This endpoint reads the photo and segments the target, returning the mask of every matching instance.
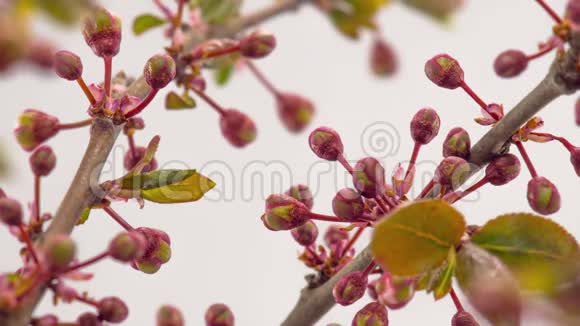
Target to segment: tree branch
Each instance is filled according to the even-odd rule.
[[[531,118],[550,103],[560,96],[573,93],[580,89],[580,73],[577,68],[580,50],[580,32],[576,31],[572,36],[570,43],[571,47],[563,58],[558,58],[552,65],[547,76],[498,123],[475,144],[472,149],[470,162],[473,167],[472,176],[495,156],[509,149],[509,140],[516,131]],[[335,304],[332,292],[335,285],[343,275],[355,271],[361,271],[371,262],[372,258],[369,247],[367,247],[339,272],[319,288],[303,290],[296,305],[281,325],[286,326],[305,326],[312,325],[325,315]]]

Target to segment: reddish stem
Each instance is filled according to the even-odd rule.
[[[372,260],[363,271],[363,275],[364,274],[368,276],[371,273],[376,266],[377,265],[375,261],[373,260]]]
[[[342,252],[342,256],[343,256],[353,247],[356,242],[360,237],[364,231],[366,227],[367,226],[363,227],[359,227],[355,234],[352,237],[344,248]]]
[[[404,179],[406,179],[410,172],[414,167],[416,163],[420,149],[422,145],[421,143],[415,142],[411,158]]]
[[[479,105],[482,109],[487,110],[487,104],[470,88],[465,81],[462,81],[460,85],[463,90]]]
[[[40,221],[40,200],[41,194],[40,196],[41,190],[41,180],[40,176],[35,175],[34,180],[34,212],[33,217],[32,219],[33,223]]]
[[[177,13],[174,17],[173,21],[175,29],[176,28],[180,28],[180,27],[182,20],[183,12],[185,1],[186,0],[178,0],[178,9]]]
[[[112,57],[108,56],[107,56],[102,59],[104,59],[105,73],[104,79],[105,89],[105,94],[110,97],[111,96],[111,92],[112,72]]]
[[[240,44],[220,49],[213,51],[203,55],[199,58],[194,58],[200,60],[210,59],[230,54],[237,52],[240,50]]]
[[[137,106],[130,111],[125,114],[125,118],[127,119],[132,117],[138,114],[146,108],[151,102],[155,97],[158,92],[158,89],[152,89],[149,93],[146,98],[141,101]]]
[[[433,188],[435,184],[435,181],[432,179],[425,187],[417,198],[417,199],[421,199],[425,197]]]
[[[567,150],[571,151],[575,149],[576,147],[566,139],[562,137],[557,136],[552,134],[546,133],[542,133],[532,132],[531,134],[533,135],[546,137],[553,138],[553,140],[555,140],[561,143]]]
[[[154,0],[154,2],[167,19],[167,20],[171,20],[174,15],[173,14],[171,10],[159,0]]]
[[[324,262],[322,258],[310,247],[312,246],[309,246],[305,247],[306,251],[310,253],[318,262],[322,264]]]
[[[95,106],[97,103],[97,102],[92,93],[86,84],[82,77],[80,77],[77,81],[83,92],[89,101],[91,105],[91,106]]]
[[[135,229],[127,222],[116,212],[109,206],[106,206],[102,209],[106,212],[118,223],[126,230],[128,231],[132,231]]]
[[[551,17],[557,24],[561,24],[562,22],[562,20],[560,16],[543,0],[536,0],[536,1]]]
[[[91,265],[100,261],[103,259],[107,258],[109,255],[109,253],[110,252],[106,251],[84,262],[73,265],[70,266],[61,272],[60,271],[61,276],[62,274],[66,274],[72,271],[78,270]]]
[[[485,177],[464,191],[460,193],[457,197],[453,199],[450,203],[454,203],[462,199],[480,188],[488,183],[490,181]]]
[[[92,118],[88,118],[90,119],[83,120],[78,122],[62,124],[59,124],[58,127],[59,130],[64,130],[80,128],[88,126],[92,124],[93,120]]]
[[[383,211],[385,213],[387,213],[390,209],[387,204],[385,204],[380,196],[381,195],[377,195],[377,196],[375,199],[376,202]],[[391,206],[393,207],[397,206],[392,203],[391,202]]]
[[[537,52],[533,54],[529,55],[526,56],[528,61],[530,61],[541,57],[550,52],[558,46],[558,44],[557,43],[552,41]]]
[[[136,148],[133,135],[131,134],[133,133],[128,133],[127,136],[129,147],[129,149],[133,158],[133,160],[136,160],[137,158]]]
[[[519,141],[515,143],[521,155],[525,162],[527,167],[530,172],[531,176],[534,178],[538,176],[537,172],[525,148],[524,147],[522,142]]]
[[[225,110],[216,102],[204,92],[196,88],[192,88],[193,91],[207,103],[221,115],[223,116],[225,114]]]
[[[344,221],[335,216],[332,216],[314,213],[311,212],[310,214],[310,218],[314,220],[326,221],[333,222],[344,222]]]
[[[23,239],[30,254],[32,258],[36,265],[39,265],[39,260],[35,250],[28,234],[24,228],[24,227],[23,223],[18,226],[21,234],[22,239]]]
[[[98,305],[98,303],[96,301],[86,297],[80,295],[76,295],[75,298],[78,301],[86,304],[92,306],[97,307]]]
[[[250,71],[251,71],[265,88],[276,97],[280,97],[280,93],[277,89],[265,76],[256,66],[252,61],[248,60],[245,61],[245,62]]]
[[[340,153],[337,159],[342,166],[347,170],[349,174],[353,175],[354,171],[353,167],[350,164],[342,153]]]
[[[460,301],[454,289],[452,287],[450,290],[450,294],[456,308],[458,312],[463,312],[464,310],[463,306]]]

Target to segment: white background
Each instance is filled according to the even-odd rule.
[[[239,325],[278,325],[294,304],[307,271],[296,258],[299,248],[287,234],[267,231],[259,221],[265,196],[299,182],[307,182],[309,168],[322,165],[308,149],[306,132],[297,136],[288,134],[277,119],[272,99],[248,72],[242,72],[223,90],[210,85],[208,92],[226,106],[235,106],[253,116],[259,128],[259,139],[245,150],[232,149],[220,135],[217,115],[202,102],[194,112],[165,112],[162,95],[143,113],[148,129],[136,135],[138,143],[143,144],[155,134],[163,136],[157,160],[175,167],[202,168],[206,174],[223,171],[225,162],[234,174],[225,181],[215,178],[219,186],[207,199],[191,204],[166,206],[149,204],[141,211],[135,203],[113,205],[132,225],[157,227],[168,232],[172,239],[173,259],[154,276],[141,274],[126,266],[107,261],[88,269],[96,274],[95,280],[77,287],[96,297],[117,295],[128,301],[131,311],[127,325],[153,325],[156,309],[163,303],[176,303],[184,312],[189,325],[201,325],[206,307],[215,302],[225,302],[233,308]],[[386,9],[379,18],[386,36],[397,47],[402,65],[397,79],[378,80],[369,73],[367,58],[370,38],[366,34],[360,42],[351,42],[335,32],[325,17],[312,8],[278,18],[264,26],[276,34],[279,46],[272,56],[258,63],[280,88],[299,92],[312,98],[319,108],[312,128],[321,125],[332,126],[342,134],[348,158],[355,160],[364,156],[361,138],[366,127],[378,121],[385,121],[397,127],[400,147],[387,144],[385,166],[390,172],[398,160],[407,161],[412,150],[408,129],[409,118],[423,105],[437,108],[442,120],[441,136],[421,152],[420,160],[436,162],[441,158],[441,141],[450,128],[463,125],[476,141],[487,129],[474,123],[476,105],[462,92],[436,88],[423,74],[424,61],[437,53],[447,52],[459,59],[466,73],[466,81],[486,100],[502,103],[509,109],[534,87],[548,69],[551,58],[544,58],[533,63],[524,75],[514,80],[502,80],[495,76],[491,67],[496,54],[508,48],[519,48],[529,53],[550,34],[552,21],[532,0],[469,1],[451,25],[443,27],[397,4]],[[27,156],[13,141],[12,132],[18,113],[26,108],[38,108],[57,115],[64,123],[86,119],[86,100],[75,84],[49,76],[40,77],[33,71],[20,69],[17,74],[0,78],[1,109],[0,140],[7,148],[13,169],[11,178],[0,180],[0,185],[11,195],[25,202],[32,199],[32,177],[27,166]],[[576,235],[580,234],[577,194],[579,182],[570,165],[567,152],[557,144],[529,144],[528,148],[539,172],[557,184],[562,194],[562,210],[552,217]],[[138,75],[147,58],[160,51],[165,42],[157,30],[137,39],[129,33],[132,17],[153,8],[149,1],[111,1],[102,1],[123,18],[125,31],[121,52],[113,66]],[[42,210],[54,212],[67,188],[87,142],[87,129],[62,133],[49,142],[58,154],[57,170],[43,182]],[[524,169],[521,176],[510,185],[499,188],[486,187],[468,202],[457,204],[469,223],[481,223],[503,213],[529,210],[524,191],[530,174]],[[448,297],[436,303],[422,293],[406,309],[389,312],[392,325],[448,325],[455,308]],[[95,212],[87,224],[76,229],[73,238],[78,241],[80,259],[88,258],[104,249],[111,237],[121,228],[101,212]],[[85,45],[80,32],[57,29],[41,21],[37,26],[38,30],[59,40],[61,47],[78,53],[84,60],[86,81],[101,81],[102,64]],[[274,181],[276,187],[263,190],[243,182],[244,168],[254,161],[262,162],[283,161],[292,171],[292,180]],[[580,143],[573,117],[574,96],[553,102],[541,115],[546,121],[545,130],[568,137],[573,143]],[[317,188],[315,212],[331,213],[330,201],[339,186],[330,175],[321,175]],[[16,241],[4,231],[0,236],[3,251],[0,270],[7,271],[17,268],[19,261]],[[348,326],[354,313],[369,300],[365,299],[348,308],[338,307],[325,316],[320,326],[334,321]],[[57,306],[56,313],[70,321],[88,308],[79,304]],[[127,142],[121,137],[111,159],[117,177],[122,171],[122,154]],[[271,2],[267,0],[246,1],[246,10],[256,9]],[[40,307],[39,312],[55,312],[48,297]],[[561,13],[566,2],[562,0],[550,0],[551,4]],[[234,200],[215,200],[226,190]],[[434,163],[425,163],[424,170],[430,171]],[[539,320],[525,325],[540,325]]]

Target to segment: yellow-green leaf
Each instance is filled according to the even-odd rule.
[[[190,0],[190,5],[197,7],[201,9],[204,20],[210,24],[222,24],[227,21],[238,16],[242,0]]]
[[[87,9],[89,5],[89,1],[85,0],[34,0],[36,7],[43,12],[56,21],[62,24],[69,25],[73,24],[78,21],[82,14],[83,10]]]
[[[459,9],[463,2],[463,0],[403,0],[403,3],[421,12],[430,16],[437,21],[445,23],[453,13]]]
[[[549,219],[531,214],[522,213],[504,215],[490,221],[471,237],[471,241],[500,259],[514,274],[523,289],[550,293],[565,280],[569,279],[571,273],[575,272],[580,258],[579,250],[577,241],[562,227]]]
[[[133,22],[133,31],[135,35],[140,35],[149,30],[163,25],[167,23],[166,19],[150,14],[143,14],[138,16],[137,16]]]
[[[165,105],[168,110],[176,110],[191,109],[196,107],[196,103],[194,99],[190,95],[186,93],[182,95],[180,95],[172,91],[166,95]]]
[[[214,73],[214,79],[218,85],[222,86],[224,85],[229,81],[233,74],[235,65],[235,61],[231,60],[227,60],[225,61],[215,68]]]
[[[444,201],[436,200],[423,200],[408,205],[398,209],[376,226],[371,243],[371,250],[376,260],[384,269],[397,276],[413,276],[432,271],[442,265],[448,257],[450,249],[458,245],[465,230],[465,222],[463,217],[459,212]]]
[[[80,225],[84,224],[88,219],[90,215],[91,211],[91,209],[90,207],[84,209],[76,224],[77,226]]]
[[[456,265],[456,255],[455,248],[450,248],[447,260],[444,266],[438,271],[434,274],[429,286],[428,292],[432,291],[434,296],[435,300],[439,300],[445,296],[450,292],[452,284],[452,280],[454,273]]]

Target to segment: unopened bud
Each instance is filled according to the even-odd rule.
[[[319,127],[310,134],[309,139],[309,144],[312,151],[319,157],[326,160],[331,161],[335,161],[343,154],[344,148],[343,144],[339,135],[336,131],[330,128],[326,127]]]
[[[425,145],[429,143],[438,135],[440,127],[440,119],[437,113],[434,109],[430,108],[423,108],[416,113],[413,118],[410,125],[411,134],[414,141],[420,144]]]
[[[156,318],[157,322],[156,326],[183,326],[185,325],[183,316],[180,310],[173,306],[169,305],[164,305],[158,310]]]
[[[35,176],[48,176],[52,172],[55,167],[56,163],[56,156],[53,151],[51,147],[47,146],[41,146],[36,149],[30,157],[29,160],[30,166]]]
[[[314,244],[318,236],[318,229],[315,223],[309,220],[302,225],[296,228],[292,229],[291,234],[295,241],[301,245],[306,247]]]
[[[442,160],[435,172],[434,181],[446,187],[451,190],[463,184],[466,180],[470,174],[471,168],[468,162],[461,158],[453,156],[451,156]]]
[[[358,191],[350,188],[346,188],[339,191],[335,196],[332,203],[333,211],[336,216],[346,221],[353,221],[362,216],[365,208],[365,204],[361,195]]]
[[[234,317],[233,313],[227,305],[218,303],[219,304],[214,304],[210,306],[207,310],[205,314],[205,318],[206,326],[234,326]]]
[[[517,50],[508,50],[501,53],[495,60],[494,65],[494,69],[497,75],[504,78],[509,78],[517,76],[523,72],[527,68],[528,64],[528,59],[525,53],[521,51]]]
[[[412,299],[414,297],[415,291],[414,281],[409,278],[401,278],[388,275],[383,275],[382,277],[374,281],[374,288],[378,297],[378,301],[385,305],[391,309],[400,309],[406,306]]]
[[[161,267],[161,266],[169,261],[171,257],[171,248],[170,246],[171,242],[169,237],[165,232],[150,228],[141,227],[135,230],[144,236],[146,243],[146,248],[144,253],[138,258],[132,262],[134,268],[148,274],[155,274]]]
[[[389,325],[387,309],[381,304],[376,302],[371,302],[358,311],[355,316],[350,326],[387,326]]]
[[[23,213],[21,204],[17,201],[13,199],[6,197],[2,197],[4,198],[0,198],[0,220],[5,224],[9,226],[20,226],[23,222]]]
[[[299,184],[299,185],[292,186],[285,194],[294,198],[298,200],[304,204],[308,209],[312,209],[314,203],[313,200],[313,196],[311,191],[309,187],[306,185]]]
[[[51,269],[56,270],[60,270],[66,268],[74,259],[76,255],[76,246],[73,240],[67,235],[63,234],[59,234],[52,237],[48,239],[46,245],[44,254],[47,262]]]
[[[19,143],[24,150],[31,151],[50,138],[56,135],[59,130],[59,120],[55,117],[34,109],[27,109],[19,116],[19,126],[13,131]]]
[[[245,114],[235,109],[230,109],[225,111],[220,120],[220,126],[222,133],[231,145],[241,148],[246,146],[254,141],[257,136],[257,129],[253,120]]]
[[[397,56],[391,45],[381,38],[376,38],[373,42],[371,50],[370,60],[370,64],[372,72],[377,76],[382,77],[388,77],[393,75],[397,71],[398,67],[398,61]]]
[[[432,82],[441,87],[451,89],[456,89],[462,85],[464,77],[464,73],[458,62],[450,56],[446,54],[440,54],[427,61],[425,65],[425,73]]]
[[[122,300],[117,297],[107,297],[98,302],[97,308],[99,317],[101,320],[113,323],[120,323],[124,321],[128,316],[128,308]]]
[[[459,127],[451,129],[443,143],[443,157],[455,156],[462,158],[466,160],[470,157],[471,144],[470,137],[467,131],[462,128]]]
[[[453,316],[452,321],[452,326],[479,326],[479,324],[471,314],[465,311],[459,311]]]
[[[366,274],[362,272],[353,272],[343,276],[336,284],[333,289],[333,295],[336,303],[341,305],[346,306],[350,305],[359,300],[365,294],[367,287],[368,282],[368,278]]]
[[[340,225],[332,225],[327,228],[327,229],[324,236],[324,240],[325,244],[329,247],[336,245],[339,243],[344,243],[348,241],[349,239],[349,235],[347,231],[343,229]]]
[[[574,25],[580,25],[580,1],[576,0],[569,0],[566,9],[565,17],[571,21]]]
[[[528,202],[532,209],[542,215],[549,215],[557,212],[560,208],[561,198],[558,190],[554,184],[544,177],[537,176],[530,180],[528,184],[527,196]]]
[[[83,71],[83,66],[81,60],[79,56],[71,52],[67,51],[60,51],[55,54],[54,59],[55,63],[54,68],[58,76],[64,79],[71,80],[71,81],[79,79],[82,75]]]
[[[288,93],[281,93],[277,98],[278,113],[280,118],[288,130],[295,132],[301,132],[311,121],[315,111],[314,104],[308,99],[296,94]]]
[[[240,53],[245,57],[253,59],[257,59],[262,58],[267,56],[275,49],[276,45],[276,39],[274,35],[268,32],[259,30],[253,32],[240,40]]]
[[[132,231],[130,232],[125,232],[118,235],[110,242],[109,247],[109,252],[112,258],[122,262],[129,262],[133,260],[141,257],[145,252],[146,247],[147,243],[145,237],[139,232]]]
[[[174,79],[176,75],[176,65],[174,59],[170,56],[166,54],[158,54],[151,57],[147,62],[144,69],[144,76],[147,83],[151,88],[156,89],[162,89]]]
[[[385,186],[385,171],[379,161],[372,157],[368,157],[362,159],[357,162],[353,169],[353,182],[356,189],[366,198],[373,198],[383,191]]]
[[[570,160],[572,164],[577,175],[580,177],[580,147],[575,147],[570,151],[571,157],[570,155]]]
[[[119,53],[122,34],[122,27],[120,18],[114,15],[107,10],[101,7],[97,7],[89,14],[84,18],[82,26],[82,32],[86,42],[96,55],[100,57],[112,57]]]
[[[301,202],[287,195],[270,195],[266,201],[266,211],[263,217],[263,222],[268,229],[276,231],[289,230],[301,226],[309,220],[310,212],[308,208]]]
[[[96,314],[88,312],[79,316],[77,320],[78,326],[103,326],[103,324]]]
[[[510,182],[516,178],[519,174],[521,169],[521,165],[519,159],[514,155],[509,153],[497,157],[492,160],[488,165],[485,172],[487,180],[492,184],[496,186],[504,185]]]
[[[50,314],[41,317],[35,320],[35,321],[32,326],[58,326],[59,320],[57,316]]]

